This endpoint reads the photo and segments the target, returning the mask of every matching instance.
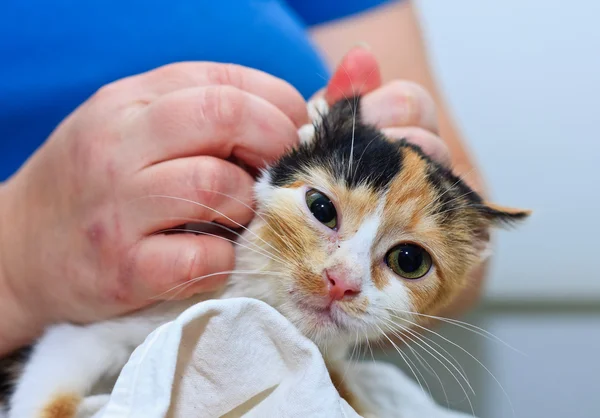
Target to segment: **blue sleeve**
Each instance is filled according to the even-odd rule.
[[[309,26],[323,23],[365,11],[368,9],[384,4],[393,2],[390,0],[285,0],[288,4],[303,20]]]

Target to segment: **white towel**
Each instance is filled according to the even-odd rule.
[[[288,320],[271,307],[257,300],[240,298],[236,299],[206,301],[190,308],[173,321],[158,328],[135,351],[121,373],[111,394],[86,398],[79,413],[80,418],[158,418],[235,417],[277,418],[292,417],[354,418],[359,416],[338,394],[331,381],[320,352],[312,342],[300,334]],[[349,364],[344,380],[353,387],[362,401],[377,408],[376,417],[427,418],[463,418],[467,416],[440,407],[396,367],[383,363],[366,362]]]

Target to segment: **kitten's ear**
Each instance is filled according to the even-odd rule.
[[[485,260],[492,254],[492,250],[490,232],[493,227],[508,227],[526,219],[532,212],[528,210],[507,207],[488,202],[484,202],[481,207],[481,213],[485,219],[485,225],[480,226],[475,232],[474,239],[474,245],[478,252],[481,261]]]
[[[492,226],[500,227],[505,226],[510,226],[529,217],[533,211],[529,210],[521,209],[503,206],[488,202],[485,202],[482,207],[481,213],[490,221]]]

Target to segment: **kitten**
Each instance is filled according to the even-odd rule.
[[[8,405],[10,418],[61,418],[74,416],[80,399],[103,377],[117,375],[135,348],[158,326],[173,319],[189,306],[209,298],[250,297],[262,300],[277,309],[321,349],[338,392],[361,414],[369,413],[340,382],[339,366],[358,335],[370,339],[378,339],[396,315],[419,323],[420,314],[434,314],[453,300],[467,284],[470,271],[481,262],[485,255],[490,228],[526,218],[529,212],[501,207],[487,203],[449,170],[431,160],[417,147],[402,141],[394,141],[360,120],[360,97],[339,102],[329,110],[322,100],[308,105],[315,124],[300,129],[301,144],[262,173],[255,187],[258,214],[241,237],[236,256],[236,269],[254,274],[233,274],[225,290],[211,295],[201,295],[182,301],[162,303],[128,316],[84,326],[62,324],[51,327],[35,345],[28,359],[12,366],[12,375],[18,378]]]

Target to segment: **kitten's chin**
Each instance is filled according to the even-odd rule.
[[[347,314],[338,304],[334,303],[326,307],[316,306],[300,301],[295,303],[293,308],[288,306],[287,312],[282,312],[302,333],[322,349],[326,346],[339,345],[343,347],[356,343],[366,335],[366,330],[363,322],[356,319]]]

